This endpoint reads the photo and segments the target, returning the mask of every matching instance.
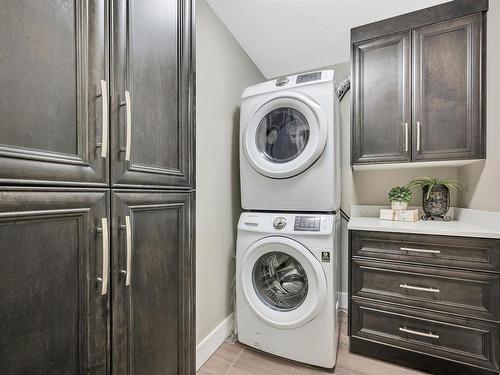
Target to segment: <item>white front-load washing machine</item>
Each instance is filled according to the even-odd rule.
[[[336,211],[340,205],[340,118],[338,100],[334,88],[334,70],[326,70],[280,78],[252,86],[243,91],[240,118],[240,167],[241,199],[243,209],[273,211]]]
[[[335,366],[339,331],[339,319],[338,315],[340,276],[339,262],[340,230],[340,215],[325,215],[245,212],[240,217],[238,228],[236,269],[236,316],[239,342],[256,349],[292,360],[331,369]]]

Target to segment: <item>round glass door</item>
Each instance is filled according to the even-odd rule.
[[[311,251],[297,241],[284,237],[265,237],[251,245],[237,261],[238,282],[242,289],[243,294],[249,306],[258,318],[268,325],[283,329],[292,329],[303,325],[316,317],[322,310],[326,301],[327,291],[326,276],[319,260],[315,258]]]
[[[272,308],[281,311],[289,311],[295,309],[301,305],[306,298],[308,291],[308,281],[306,273],[303,267],[295,258],[288,254],[283,252],[271,252],[260,257],[255,264],[253,271],[253,281],[255,290],[262,301]]]
[[[280,92],[268,96],[263,102],[256,106],[254,112],[250,115],[241,139],[241,145],[248,162],[258,173],[273,178],[289,178],[301,173],[312,165],[322,153],[326,144],[328,129],[326,116],[323,110],[316,102],[302,94],[295,92]]]
[[[310,130],[308,122],[304,115],[295,109],[290,107],[282,107],[273,110],[264,117],[260,122],[257,128],[256,135],[256,145],[260,152],[272,162],[280,163],[284,163],[294,159],[303,152],[308,142]]]

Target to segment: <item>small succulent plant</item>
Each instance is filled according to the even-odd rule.
[[[405,186],[394,186],[390,191],[388,195],[390,202],[409,202],[412,198],[412,194],[409,188]]]

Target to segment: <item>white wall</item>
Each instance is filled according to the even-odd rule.
[[[235,231],[240,211],[238,141],[240,94],[245,87],[264,80],[263,76],[223,25],[204,0],[196,0],[197,56],[196,100],[197,186],[196,245],[196,276],[197,280],[196,291],[197,314],[196,319],[197,345],[204,339],[231,314],[234,271]]]
[[[498,41],[500,37],[500,1],[490,1],[487,16],[487,69],[486,73],[487,79],[487,98],[486,102],[487,110],[486,120],[487,128],[487,159],[481,163],[459,168],[459,178],[469,186],[469,192],[460,195],[458,204],[462,207],[494,211],[500,211],[500,200],[498,192],[500,184],[500,72],[500,52]]]

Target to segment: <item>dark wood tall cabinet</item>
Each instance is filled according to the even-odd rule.
[[[106,186],[108,181],[107,120],[108,54],[108,13],[106,0],[55,1],[6,0],[1,3],[0,20],[0,130],[0,183],[58,185],[93,185]]]
[[[193,132],[191,127],[183,126],[191,121],[192,87],[193,74],[191,68],[191,58],[190,47],[192,38],[189,26],[191,22],[191,2],[187,0],[141,1],[113,1],[112,14],[113,29],[112,38],[112,74],[113,78],[111,108],[112,117],[111,136],[111,182],[113,187],[184,187],[193,185]]]
[[[485,23],[488,0],[456,0],[444,4],[351,29],[352,53],[352,77],[353,83],[351,161],[353,165],[380,163],[465,160],[485,158],[485,100]]]
[[[113,248],[113,306],[121,306],[113,310],[113,374],[190,374],[195,372],[190,359],[194,353],[194,342],[189,333],[193,297],[193,280],[192,269],[193,263],[191,226],[193,198],[190,192],[171,193],[160,190],[154,193],[140,190],[123,190],[112,192],[113,220],[112,236]]]
[[[109,191],[105,190],[15,187],[0,190],[0,320],[0,360],[2,373],[15,375],[28,374],[109,374],[109,304],[110,288],[107,256],[109,249]]]
[[[124,375],[195,374],[194,297],[194,213],[195,206],[194,149],[194,2],[190,0],[50,0],[39,2],[24,0],[5,0],[0,7],[0,212],[0,371],[13,375],[30,374],[117,374]]]

